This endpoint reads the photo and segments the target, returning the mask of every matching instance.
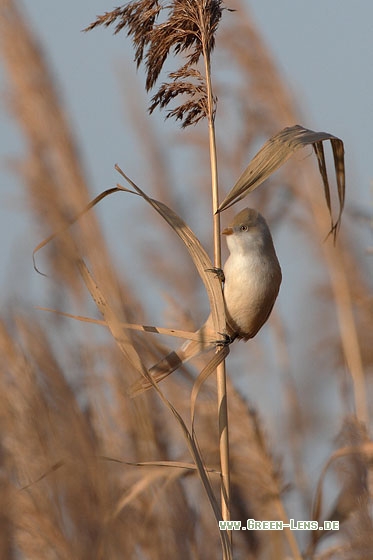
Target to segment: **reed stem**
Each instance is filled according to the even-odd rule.
[[[225,360],[217,368],[218,419],[219,431],[219,443],[221,474],[221,503],[222,519],[226,521],[230,521],[230,483],[229,450],[228,413],[227,400],[226,375]],[[214,117],[214,106],[211,79],[211,68],[209,52],[204,41],[202,41],[203,45],[208,107],[208,116],[210,161],[211,173],[212,201],[213,219],[214,249],[214,266],[221,269],[221,247],[220,224],[220,215],[217,211],[219,205],[218,176],[216,144]]]

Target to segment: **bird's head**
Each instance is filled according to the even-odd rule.
[[[249,208],[245,208],[237,214],[229,225],[222,232],[227,238],[227,243],[230,251],[239,251],[252,250],[256,248],[261,249],[268,243],[272,244],[272,238],[267,224],[264,218],[257,210]]]

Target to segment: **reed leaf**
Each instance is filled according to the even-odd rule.
[[[224,300],[220,282],[217,276],[214,272],[214,268],[210,259],[200,242],[194,233],[180,217],[172,210],[163,203],[150,198],[133,181],[127,177],[117,164],[116,169],[129,183],[167,222],[182,240],[190,254],[201,278],[205,286],[209,300],[214,327],[217,333],[225,333],[226,328]]]
[[[101,456],[100,458],[105,461],[117,463],[122,464],[127,466],[142,467],[164,467],[173,469],[177,469],[189,471],[196,471],[197,468],[195,464],[191,463],[187,463],[184,461],[146,461],[136,462],[126,461],[119,459],[106,456]],[[222,475],[219,471],[213,468],[206,467],[206,472],[211,474]]]
[[[35,270],[42,274],[36,266],[36,253],[58,236],[63,234],[66,229],[107,196],[117,192],[127,192],[140,195],[145,200],[162,216],[182,240],[191,256],[199,274],[205,286],[209,300],[214,324],[217,333],[225,333],[225,316],[223,295],[221,288],[221,284],[214,270],[211,260],[198,239],[186,223],[172,210],[163,203],[151,198],[143,191],[116,165],[116,169],[135,190],[135,192],[129,189],[119,185],[103,192],[96,197],[83,209],[74,217],[70,219],[68,225],[64,228],[53,233],[37,245],[33,252],[33,260]],[[157,329],[167,335],[161,327],[131,326],[127,326],[126,328],[151,331]],[[174,329],[171,329],[170,336],[180,336],[173,333]],[[79,320],[84,321],[85,318],[80,317]],[[62,312],[53,311],[61,314]]]
[[[242,199],[264,182],[269,176],[286,162],[298,149],[312,145],[317,157],[320,173],[323,181],[325,197],[331,218],[331,227],[330,232],[335,237],[340,225],[345,199],[345,180],[344,149],[342,140],[328,133],[322,132],[315,132],[298,125],[285,128],[268,140],[254,157],[241,175],[236,183],[220,205],[218,211],[226,209]],[[332,216],[330,190],[322,142],[330,140],[333,152],[339,203],[339,212],[335,221]]]
[[[132,330],[154,334],[159,334],[190,340],[194,340],[199,341],[201,337],[198,333],[194,332],[186,331],[155,326],[120,322],[121,327],[125,329]],[[107,327],[107,323],[103,320],[93,318],[79,315],[72,314],[58,310],[48,308],[39,306],[36,306],[35,309],[52,313],[79,321]],[[206,333],[204,336],[204,341],[209,342],[216,342],[216,335],[212,333],[213,334]]]
[[[195,408],[198,394],[202,386],[208,378],[217,368],[229,354],[229,346],[228,345],[221,347],[199,374],[193,386],[190,399],[190,407],[191,419],[192,433],[194,430]]]

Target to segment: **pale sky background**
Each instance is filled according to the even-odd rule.
[[[372,214],[373,204],[373,162],[372,151],[373,109],[373,0],[315,0],[308,2],[301,0],[252,0],[247,5],[305,116],[303,124],[310,128],[329,132],[343,139],[345,144],[347,173],[347,209],[353,204]],[[126,88],[125,76],[130,82],[136,73],[127,63],[132,58],[130,41],[123,35],[113,36],[110,29],[100,29],[85,35],[80,31],[99,15],[121,3],[108,0],[66,0],[62,3],[43,0],[24,0],[25,9],[43,45],[54,74],[81,152],[93,196],[116,183],[119,179],[113,165],[118,162],[124,170],[149,192],[148,184],[143,185],[144,163],[129,135],[129,127],[123,105],[123,92]],[[35,223],[29,220],[21,186],[15,177],[5,169],[5,159],[22,155],[22,137],[9,117],[0,97],[0,269],[1,305],[21,299],[37,304],[46,282],[33,271],[31,256],[33,249],[40,239]],[[116,199],[99,208],[104,229],[113,225],[117,243],[117,250],[121,251],[121,225],[126,202]],[[303,250],[299,246],[298,255],[293,253],[284,268],[287,275],[280,296],[291,294],[295,282],[292,267],[297,267],[297,257]],[[325,435],[330,441],[338,429],[339,418],[335,418],[335,426],[325,424],[323,429],[331,431]],[[360,234],[365,237],[362,246],[373,245],[373,234],[367,229]],[[253,398],[261,398],[269,388],[262,384]],[[6,86],[0,65],[0,92],[6,94]],[[325,392],[324,398],[331,402],[339,398],[336,393]],[[163,123],[163,115],[157,114],[152,117]],[[166,130],[178,126],[170,122]],[[274,381],[272,391],[279,393]],[[274,407],[267,412],[276,414]],[[315,460],[321,464],[320,456]]]

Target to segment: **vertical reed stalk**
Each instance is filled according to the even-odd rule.
[[[206,33],[202,33],[202,44],[205,69],[207,96],[207,111],[209,134],[209,140],[212,198],[213,222],[214,248],[214,266],[221,269],[221,247],[220,224],[220,215],[217,211],[219,204],[217,160],[215,131],[214,118],[214,108],[211,78],[211,68],[209,51],[206,44]],[[219,443],[221,474],[221,510],[223,520],[230,521],[230,480],[229,457],[229,441],[227,395],[225,360],[217,367],[218,418],[219,428]],[[200,8],[201,29],[205,23],[202,12]]]

